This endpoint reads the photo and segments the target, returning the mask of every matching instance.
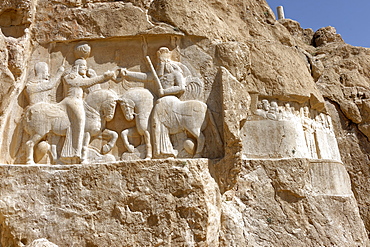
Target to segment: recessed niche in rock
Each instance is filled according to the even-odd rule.
[[[13,143],[20,143],[16,147],[15,163],[24,163],[69,164],[110,162],[122,160],[130,160],[160,158],[213,158],[222,156],[223,143],[212,112],[213,107],[206,104],[207,93],[203,79],[191,63],[191,58],[183,63],[181,48],[173,44],[173,37],[148,39],[141,37],[136,38],[69,43],[51,44],[36,48],[32,56],[31,63],[33,67],[28,76],[24,94],[29,104],[25,107],[18,133],[14,134]],[[221,150],[217,155],[207,150]]]
[[[18,38],[24,35],[25,33],[25,29],[29,27],[30,24],[27,18],[28,11],[23,9],[4,9],[0,14],[0,26],[2,33],[6,36],[11,37]]]
[[[213,246],[317,246],[370,246],[366,228],[370,229],[368,210],[369,142],[361,132],[370,133],[368,84],[369,50],[344,44],[338,39],[317,48],[311,45],[313,31],[300,29],[299,23],[275,21],[265,1],[249,1],[114,0],[0,0],[0,15],[4,9],[17,9],[14,14],[22,17],[2,26],[18,26],[30,24],[22,38],[8,38],[0,33],[0,77],[4,85],[1,91],[0,142],[0,246],[28,247],[44,245],[53,246]]]
[[[267,97],[259,96],[257,100],[252,101],[251,109],[252,113],[241,129],[243,142],[243,154],[245,158],[297,158],[328,159],[341,161],[340,155],[336,138],[333,129],[331,118],[328,114],[311,109],[308,104],[302,103],[284,101]]]

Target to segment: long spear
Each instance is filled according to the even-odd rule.
[[[163,91],[163,87],[162,86],[159,78],[155,70],[151,60],[149,56],[146,56],[146,59],[152,72],[154,76],[155,81],[156,81],[158,88],[159,86],[160,91]],[[160,96],[162,96],[161,94],[160,92]]]

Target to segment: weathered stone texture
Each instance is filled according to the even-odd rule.
[[[286,246],[290,245],[299,246],[366,246],[366,231],[356,232],[358,231],[346,232],[344,228],[361,229],[361,223],[357,225],[358,214],[352,212],[356,202],[349,188],[343,185],[350,183],[349,177],[342,164],[321,162],[317,163],[306,160],[296,160],[259,161],[250,161],[243,164],[238,181],[233,189],[228,191],[223,195],[222,208],[222,229],[220,241],[221,246]],[[346,215],[346,220],[335,221],[341,215]],[[338,176],[342,177],[336,181],[327,180]],[[332,207],[338,209],[332,211]]]
[[[370,136],[370,52],[368,48],[354,47],[345,43],[333,27],[322,28],[315,33],[309,29],[302,29],[298,22],[289,19],[276,21],[273,13],[264,0],[231,1],[221,0],[127,0],[123,1],[103,0],[46,0],[10,1],[0,1],[0,159],[0,187],[0,246],[165,246],[370,246],[367,234],[370,230],[369,168]],[[33,66],[40,61],[48,63],[53,77],[61,65],[70,69],[74,61],[73,48],[82,41],[87,42],[93,47],[87,62],[99,75],[112,68],[124,68],[136,72],[151,71],[144,59],[147,54],[154,61],[158,48],[165,46],[171,50],[173,60],[186,66],[192,75],[202,79],[204,90],[201,97],[212,114],[224,145],[216,145],[211,132],[206,132],[205,152],[211,159],[157,160],[64,166],[40,165],[29,166],[16,164],[25,162],[24,148],[27,136],[22,134],[22,115],[29,104],[25,90],[26,84],[34,75]],[[260,99],[286,103],[331,117],[343,163],[332,160],[284,157],[280,159],[252,159],[243,156],[243,125],[253,117]],[[133,124],[123,119],[123,114],[117,110],[115,119],[106,125],[119,133]],[[110,154],[121,158],[124,147],[120,138]],[[124,86],[111,82],[104,87],[123,93]],[[62,97],[61,88],[56,100]]]
[[[43,237],[60,246],[134,246],[177,245],[196,246],[283,246],[288,243],[298,246],[335,245],[366,246],[366,235],[356,208],[356,202],[350,188],[349,176],[341,163],[319,162],[311,162],[307,160],[244,161],[235,186],[222,195],[208,170],[218,164],[204,159],[196,161],[192,160],[166,161],[149,161],[101,165],[59,166],[1,166],[2,194],[0,198],[2,245],[22,246],[35,239]],[[346,215],[345,221],[341,216]]]
[[[178,245],[217,246],[221,205],[220,196],[217,186],[208,171],[208,159],[194,161],[190,160],[168,161],[151,161],[103,165],[75,166],[1,166],[2,192],[0,202],[1,212],[1,245],[6,246],[21,246],[42,237],[60,246],[135,246]]]

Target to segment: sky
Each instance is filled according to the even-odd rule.
[[[342,37],[346,43],[355,46],[370,47],[370,0],[315,0],[311,1],[305,0],[266,0],[277,17],[276,6],[283,6],[285,14],[285,18],[293,19],[300,23],[302,28],[311,28],[315,31],[322,27],[331,26],[335,27],[337,31]]]

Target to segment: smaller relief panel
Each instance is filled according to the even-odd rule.
[[[135,40],[124,40],[104,41],[102,45],[97,41],[92,45],[86,42],[74,44],[54,44],[47,48],[36,50],[33,59],[33,70],[28,77],[24,91],[28,103],[24,108],[20,128],[23,140],[19,142],[16,161],[20,163],[72,164],[87,163],[112,162],[120,160],[130,160],[160,158],[208,158],[205,148],[208,142],[208,151],[216,142],[219,148],[223,145],[212,114],[208,106],[205,102],[204,83],[202,78],[195,68],[181,62],[180,48],[160,40],[153,40],[153,45],[142,37]]]
[[[245,123],[241,129],[241,133],[243,141],[243,156],[248,159],[261,158],[271,159],[280,158],[301,158],[341,160],[337,142],[332,126],[331,117],[327,114],[311,109],[307,106],[293,102],[289,102],[259,97],[259,99],[254,101],[251,106],[252,114]]]
[[[340,163],[320,161],[316,162],[311,162],[310,165],[309,172],[306,174],[308,175],[309,187],[315,195],[344,195],[349,196],[353,195],[351,188],[351,181],[348,173],[344,165]]]

